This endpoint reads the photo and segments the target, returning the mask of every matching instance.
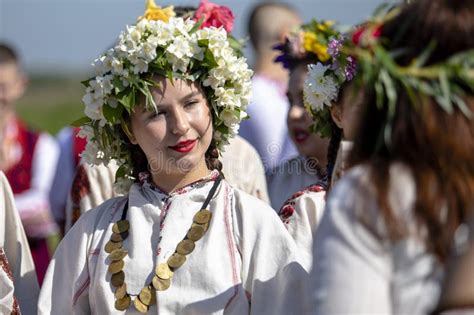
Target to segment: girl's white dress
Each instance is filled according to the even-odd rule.
[[[149,314],[301,314],[304,310],[307,275],[303,268],[295,244],[273,210],[262,201],[232,187],[223,179],[208,207],[213,214],[209,229],[202,239],[197,242],[195,250],[188,256],[184,265],[175,272],[170,289],[156,293],[157,303],[150,308]],[[129,253],[125,260],[125,280],[129,293],[136,294],[153,279],[155,265],[166,261],[186,234],[192,223],[194,214],[200,209],[218,174],[214,171],[210,176],[170,194],[166,194],[147,182],[133,184],[128,196],[115,198],[84,214],[69,232],[59,246],[49,268],[40,295],[39,314],[98,314],[121,313],[114,308],[114,290],[110,282],[111,276],[107,271],[109,260],[104,248],[112,233],[112,224],[120,219],[127,197],[129,205],[127,218],[130,222],[129,235],[124,244]],[[131,305],[125,313],[132,314],[137,312]]]

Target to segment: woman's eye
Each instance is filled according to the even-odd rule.
[[[191,101],[187,101],[184,105],[185,108],[189,108],[194,106],[199,102],[196,100],[189,100]]]
[[[156,112],[151,112],[149,116],[148,117],[149,119],[153,119],[165,114],[165,112],[163,111],[158,111]]]

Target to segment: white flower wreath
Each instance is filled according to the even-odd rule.
[[[222,150],[230,138],[234,137],[242,120],[247,117],[246,109],[251,96],[251,77],[253,73],[248,67],[246,60],[233,48],[232,39],[223,28],[209,27],[200,29],[200,23],[189,19],[171,17],[168,22],[143,19],[133,26],[128,26],[120,35],[118,44],[92,63],[96,71],[96,77],[84,82],[87,87],[83,98],[86,116],[75,123],[81,126],[80,136],[87,138],[87,145],[83,157],[86,162],[92,164],[106,164],[113,158],[121,165],[116,175],[118,181],[124,178],[131,179],[133,166],[127,142],[119,134],[128,130],[123,118],[124,110],[131,114],[139,92],[146,97],[146,106],[152,109],[157,109],[150,91],[154,84],[149,74],[159,74],[171,79],[176,78],[200,82],[205,89],[213,117],[214,139],[218,149]]]

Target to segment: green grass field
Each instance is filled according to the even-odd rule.
[[[84,88],[80,82],[85,77],[77,76],[65,77],[48,75],[49,76],[34,76],[30,77],[29,85],[25,94],[18,102],[16,106],[17,111],[20,117],[26,121],[28,125],[38,130],[44,130],[54,135],[63,127],[68,125],[75,120],[83,115],[83,105],[81,100],[84,92]]]

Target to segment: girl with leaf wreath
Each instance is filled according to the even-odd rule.
[[[172,6],[162,9],[150,2],[144,17],[120,34],[118,44],[94,62],[98,76],[86,82],[85,110],[87,117],[81,120],[83,133],[88,139],[85,156],[92,164],[105,163],[113,157],[120,165],[116,177],[129,194],[109,200],[83,215],[61,242],[51,263],[40,295],[39,314],[137,313],[172,314],[286,314],[301,311],[306,273],[300,264],[296,246],[271,208],[263,202],[232,187],[222,177],[218,153],[236,133],[240,122],[245,116],[249,98],[251,73],[244,59],[235,51],[236,43],[230,36],[232,13],[226,8],[204,1],[191,19],[175,18]]]
[[[299,187],[293,187],[292,194],[280,207],[279,215],[283,222],[294,239],[304,259],[304,266],[309,271],[312,265],[313,230],[317,227],[324,209],[326,192],[329,188],[338,151],[341,143],[348,143],[352,139],[354,126],[360,105],[360,96],[355,92],[354,85],[350,82],[355,74],[355,62],[352,57],[341,51],[341,46],[345,39],[341,33],[337,31],[332,22],[326,21],[314,21],[302,26],[302,32],[288,39],[285,45],[278,48],[284,52],[276,59],[290,69],[290,80],[288,95],[292,105],[288,117],[289,129],[292,130],[291,125],[304,124],[311,141],[306,141],[297,145],[300,151],[314,152],[313,157],[317,157],[318,166],[321,170],[319,178]]]
[[[357,164],[339,182],[329,196],[321,223],[315,234],[314,263],[311,273],[311,306],[315,314],[368,313],[391,314],[427,314],[436,306],[445,269],[446,258],[456,230],[472,213],[474,198],[474,122],[472,118],[474,107],[474,22],[474,5],[473,1],[445,0],[417,0],[391,11],[384,17],[381,25],[369,25],[364,34],[381,33],[378,40],[362,41],[352,51],[358,60],[359,68],[358,79],[364,82],[363,112],[351,154],[351,164]]]

